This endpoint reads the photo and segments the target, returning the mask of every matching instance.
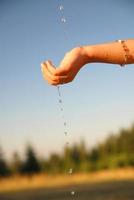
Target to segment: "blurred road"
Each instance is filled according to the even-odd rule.
[[[134,181],[119,181],[117,182],[110,182],[94,184],[82,185],[69,187],[57,189],[40,189],[32,190],[17,192],[1,193],[0,196],[0,200],[133,200],[134,198]],[[73,195],[70,194],[71,191],[75,191],[75,194]]]

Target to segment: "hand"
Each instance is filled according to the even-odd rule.
[[[49,84],[53,85],[64,84],[72,81],[78,72],[81,68],[83,66],[88,63],[89,58],[88,57],[85,52],[83,47],[78,47],[71,50],[71,51],[67,53],[61,62],[59,67],[57,68],[55,68],[51,61],[47,61],[41,64],[43,76],[48,82]]]

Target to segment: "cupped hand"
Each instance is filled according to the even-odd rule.
[[[41,64],[41,68],[44,79],[46,79],[47,80],[49,84],[54,85],[64,84],[72,81],[75,77],[78,72],[81,68],[83,66],[88,63],[88,59],[86,54],[84,53],[83,48],[84,47],[76,47],[69,52],[65,54],[65,56],[61,62],[59,66],[59,67],[56,68],[52,63],[50,60],[45,62]]]

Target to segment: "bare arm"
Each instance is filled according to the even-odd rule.
[[[125,52],[122,44],[118,42],[111,42],[113,43],[99,44],[100,45],[86,46],[84,48],[88,56],[91,47],[92,57],[92,62],[106,63],[119,64],[124,64],[125,58],[124,60]],[[128,49],[128,52],[129,56],[126,64],[130,64],[134,63],[134,40],[125,40],[125,43]]]
[[[134,40],[132,39],[130,40],[125,40],[125,43],[123,44],[119,42],[114,42],[103,44],[92,45],[80,47],[76,47],[66,54],[65,55],[58,68],[55,68],[51,61],[47,61],[41,64],[42,68],[43,77],[48,81],[48,83],[53,85],[64,84],[72,81],[78,72],[85,64],[97,62],[95,63],[101,63],[122,64],[130,64],[134,63]]]

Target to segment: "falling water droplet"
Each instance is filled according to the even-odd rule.
[[[60,11],[64,10],[64,9],[63,5],[60,5],[59,8]]]
[[[57,87],[59,98],[61,96],[60,91],[60,87],[58,85]]]
[[[62,4],[61,3],[58,7],[58,8],[60,12],[61,16],[60,20],[62,24],[64,24],[64,33],[67,38],[68,38],[68,32],[65,28],[66,28],[66,18],[65,18],[66,16],[64,14],[64,8]],[[62,116],[64,124],[64,133],[66,137],[68,134],[68,132],[66,130],[66,125],[67,127],[66,120],[64,118],[63,108],[61,95],[60,91],[60,87],[58,85],[57,87],[59,98],[60,109],[62,112]],[[73,169],[71,168],[70,169],[69,167],[68,172],[70,175],[73,173]],[[73,197],[75,195],[75,191],[71,190],[73,191],[70,191],[70,193]],[[66,144],[67,146],[70,145],[69,141],[66,141]],[[69,148],[68,146],[67,148]]]
[[[63,16],[61,19],[61,22],[65,23],[66,21],[66,20]]]
[[[71,195],[75,195],[75,191],[71,191]]]
[[[67,132],[65,130],[64,134],[67,135]]]
[[[59,103],[62,103],[62,101],[63,100],[59,99]]]
[[[73,169],[71,167],[69,170],[69,174],[72,174],[73,173]]]

